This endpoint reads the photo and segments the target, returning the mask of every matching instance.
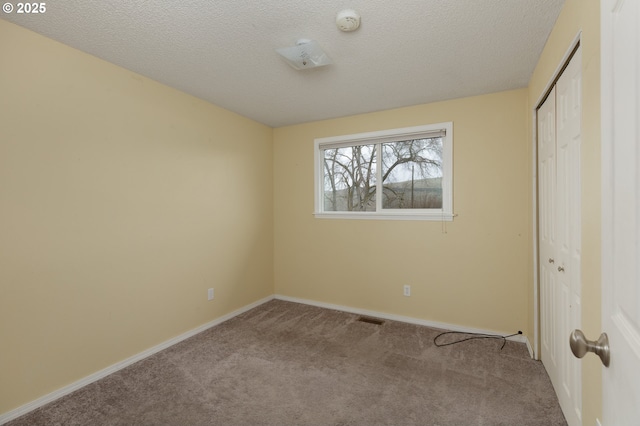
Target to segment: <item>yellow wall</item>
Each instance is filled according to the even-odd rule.
[[[582,327],[586,335],[594,339],[601,334],[601,288],[600,284],[601,270],[600,205],[601,201],[600,180],[600,2],[596,0],[567,0],[549,38],[529,84],[529,112],[533,111],[538,100],[577,34],[582,31],[582,85],[583,100],[582,123],[582,156],[581,160],[582,182]],[[595,425],[595,419],[601,417],[601,365],[598,357],[585,357],[582,362],[583,370],[582,385],[583,409],[583,421],[585,425]],[[530,317],[533,322],[533,303],[529,303],[531,311]],[[531,281],[529,294],[533,294],[533,281]]]
[[[276,294],[482,329],[511,332],[526,329],[530,245],[528,219],[530,177],[528,173],[530,138],[527,134],[527,92],[525,89],[274,129],[275,252],[274,257]],[[454,121],[454,213],[460,215],[446,225],[446,234],[442,222],[314,219],[313,170],[314,138],[325,137],[442,122]],[[412,286],[412,297],[403,297],[402,288],[406,283]]]
[[[0,414],[5,412],[243,306],[273,294],[272,129],[0,20],[0,255]],[[209,303],[206,298],[208,287],[215,287],[216,298]]]
[[[600,87],[599,2],[595,0],[567,0],[527,89],[505,92],[280,128],[274,130],[0,20],[0,398],[1,414],[272,293],[475,328],[507,332],[522,330],[533,339],[532,160],[532,110],[572,40],[582,29],[583,63],[583,202],[583,329],[588,336],[600,335]],[[328,220],[313,218],[313,139],[324,137],[442,122],[454,121],[454,212],[459,215],[453,222]],[[601,412],[600,365],[594,356],[583,360],[583,403],[585,424],[593,424]],[[216,300],[206,302],[206,288],[216,287]],[[402,285],[412,285],[412,297],[402,297]]]

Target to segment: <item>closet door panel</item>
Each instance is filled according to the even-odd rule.
[[[557,166],[557,250],[558,268],[557,283],[563,299],[560,313],[562,326],[558,331],[558,344],[562,345],[560,365],[561,370],[561,381],[556,389],[567,420],[570,425],[581,424],[581,363],[571,352],[568,344],[570,333],[575,329],[581,329],[581,174],[580,166],[581,156],[581,52],[579,48],[556,84],[557,119],[556,123],[557,131],[556,144],[558,161]]]
[[[556,206],[556,120],[555,87],[538,111],[538,147],[539,205],[539,216],[540,276],[541,338],[541,357],[549,375],[558,376],[558,350],[555,330],[559,328],[557,321],[557,295],[553,294],[557,287],[555,282],[557,273],[555,262],[556,230],[555,224]]]
[[[539,192],[540,300],[541,358],[558,396],[559,401],[569,425],[580,425],[582,415],[580,362],[572,355],[568,344],[571,331],[581,327],[581,169],[581,51],[578,49],[538,112],[538,166]]]

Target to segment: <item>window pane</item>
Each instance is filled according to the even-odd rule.
[[[386,143],[382,144],[382,174],[383,192],[382,207],[388,209],[442,209],[442,166],[443,140],[439,137]]]
[[[360,145],[356,146],[328,149],[324,149],[324,211],[375,211],[376,207],[375,197],[376,193],[376,145]]]

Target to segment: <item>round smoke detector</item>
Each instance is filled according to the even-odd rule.
[[[337,15],[336,20],[336,24],[339,29],[344,32],[349,32],[354,31],[359,28],[360,24],[360,15],[356,11],[349,9],[341,11]]]

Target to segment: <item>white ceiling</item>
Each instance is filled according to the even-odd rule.
[[[525,87],[565,0],[198,0],[49,0],[45,14],[36,15],[2,14],[3,18],[66,44],[273,127]],[[291,46],[300,38],[316,40],[333,61],[331,66],[301,71],[292,70],[275,52],[276,48]],[[347,8],[357,10],[362,17],[361,28],[351,33],[340,32],[335,25],[336,13]]]

